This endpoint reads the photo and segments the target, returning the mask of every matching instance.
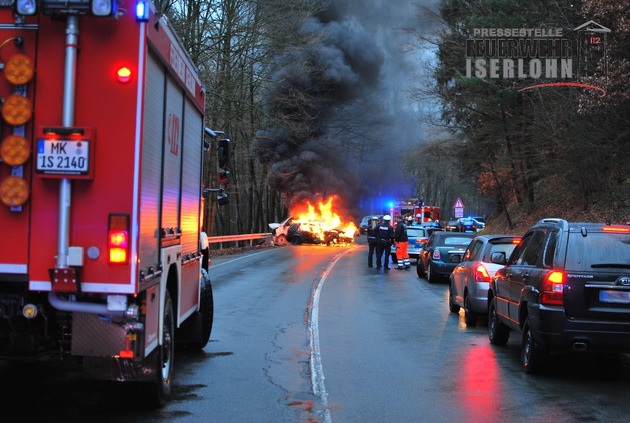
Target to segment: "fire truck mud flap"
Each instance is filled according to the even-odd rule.
[[[97,379],[121,382],[134,382],[122,384],[123,388],[128,390],[138,399],[148,408],[154,408],[162,406],[167,402],[171,392],[173,369],[175,322],[173,307],[170,295],[167,290],[164,307],[164,324],[162,334],[162,344],[141,361],[117,356],[101,357],[83,357],[83,368],[85,373]]]

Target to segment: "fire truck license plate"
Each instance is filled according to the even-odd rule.
[[[53,175],[87,175],[89,172],[89,156],[90,142],[86,140],[60,140],[38,139],[37,146],[37,173]]]

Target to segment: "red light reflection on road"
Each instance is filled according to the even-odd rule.
[[[498,406],[497,402],[501,395],[501,378],[497,358],[489,343],[482,345],[473,345],[467,349],[466,356],[462,361],[462,382],[459,387],[463,413],[466,417],[466,422],[482,422],[486,423],[495,421]]]

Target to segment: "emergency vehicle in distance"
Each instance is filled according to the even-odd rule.
[[[441,221],[441,211],[440,207],[434,206],[426,206],[421,198],[410,198],[408,199],[400,200],[391,207],[390,214],[395,217],[399,215],[408,216],[413,218],[413,224],[424,225],[434,221]]]
[[[175,344],[202,349],[210,339],[214,310],[212,288],[207,272],[207,244],[202,243],[202,161],[205,150],[204,127],[204,90],[191,61],[165,17],[156,14],[148,0],[136,0],[124,10],[117,0],[73,0],[55,1],[9,0],[0,4],[0,40],[2,119],[0,150],[0,225],[2,232],[0,252],[0,359],[40,359],[44,357],[78,357],[85,373],[99,379],[139,383],[136,391],[152,404],[161,406],[170,395]]]

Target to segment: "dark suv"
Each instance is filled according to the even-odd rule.
[[[630,352],[630,226],[614,226],[601,223],[572,223],[559,219],[543,219],[529,229],[507,260],[503,254],[492,255],[492,262],[506,265],[495,273],[488,294],[489,337],[492,344],[505,345],[512,329],[521,332],[521,363],[526,372],[533,372],[539,368],[549,350],[596,350]]]

